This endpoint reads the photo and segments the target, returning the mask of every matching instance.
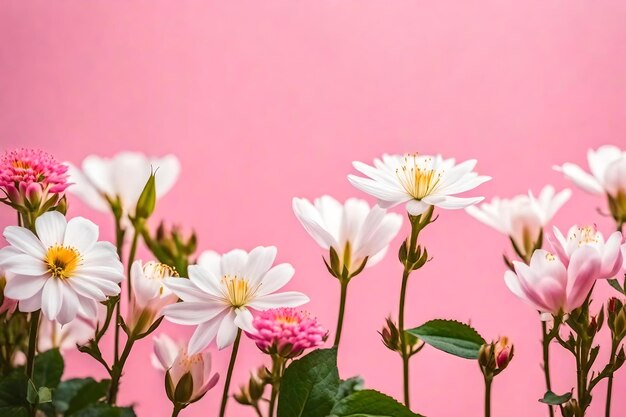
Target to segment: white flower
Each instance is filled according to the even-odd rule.
[[[207,351],[193,355],[189,355],[185,347],[177,344],[168,336],[164,334],[154,337],[154,353],[151,359],[153,365],[159,370],[166,372],[166,390],[168,397],[171,401],[185,404],[197,401],[203,397],[206,392],[217,384],[219,377],[217,373],[211,376],[211,354]],[[192,382],[191,387],[187,386],[178,387],[180,381],[187,374],[191,375]]]
[[[85,343],[94,336],[95,326],[95,322],[90,320],[79,317],[64,325],[62,325],[56,321],[47,320],[44,316],[40,322],[37,343],[37,348],[40,353],[54,348],[58,348],[62,351],[76,349],[77,344],[81,345]]]
[[[397,235],[402,223],[402,216],[394,213],[387,213],[385,209],[375,206],[371,208],[366,201],[354,198],[348,199],[343,205],[333,198],[326,195],[314,200],[313,204],[306,199],[294,198],[292,203],[294,213],[305,229],[322,248],[327,249],[334,248],[338,255],[341,263],[340,270],[345,266],[351,274],[362,265],[363,261],[367,258],[366,267],[374,265],[382,259],[387,251],[390,241]]]
[[[549,223],[556,213],[571,196],[571,192],[568,188],[556,194],[553,186],[548,185],[543,188],[536,199],[530,190],[528,195],[519,195],[509,199],[494,198],[489,202],[483,203],[479,206],[471,206],[466,208],[467,213],[485,224],[510,237],[520,250],[532,250],[538,241],[544,227]]]
[[[76,195],[94,209],[108,213],[112,208],[107,200],[114,201],[119,198],[124,213],[132,216],[135,212],[135,207],[141,193],[151,173],[155,171],[155,182],[157,199],[164,196],[174,185],[178,177],[180,169],[180,163],[174,155],[168,155],[161,158],[152,158],[137,152],[120,152],[112,158],[105,158],[94,155],[90,155],[83,160],[81,170],[69,163],[69,182],[74,183],[67,190]]]
[[[365,178],[353,175],[348,176],[349,181],[357,188],[377,198],[380,206],[387,209],[406,202],[408,214],[415,216],[422,214],[431,206],[435,206],[446,209],[457,209],[466,207],[481,201],[483,197],[464,198],[453,195],[468,191],[491,179],[487,176],[480,176],[472,171],[476,164],[477,160],[469,160],[456,165],[454,159],[443,159],[440,154],[435,156],[413,155],[390,155],[384,154],[381,159],[374,159],[374,167],[357,161],[353,162],[353,167],[370,178]]]
[[[275,247],[257,247],[249,253],[239,249],[233,250],[221,256],[214,251],[206,251],[200,256],[198,265],[191,265],[188,270],[190,280],[173,278],[165,280],[166,284],[183,302],[164,307],[165,317],[174,323],[186,325],[198,325],[189,343],[189,354],[195,354],[208,346],[215,337],[218,348],[222,349],[232,344],[239,329],[253,332],[252,322],[253,318],[249,309],[262,310],[279,307],[297,307],[309,301],[308,297],[298,292],[273,293],[289,282],[294,273],[293,267],[286,263],[272,266],[277,252]]]
[[[555,240],[550,240],[554,250],[563,263],[567,266],[570,262],[576,252],[583,250],[588,251],[598,259],[600,267],[598,273],[598,278],[603,279],[614,278],[622,267],[623,263],[622,251],[626,245],[622,243],[622,235],[620,231],[613,232],[605,242],[603,235],[591,226],[581,227],[574,225],[569,230],[566,238],[557,227],[553,227]]]
[[[597,194],[601,194],[605,193],[615,198],[620,192],[626,195],[626,153],[615,146],[609,145],[604,145],[595,150],[590,149],[587,155],[588,163],[591,173],[587,173],[578,165],[571,163],[566,163],[561,166],[555,166],[554,169],[561,172],[570,180],[582,189],[590,193]]]
[[[35,222],[36,235],[26,228],[14,226],[7,226],[4,231],[4,237],[11,245],[0,250],[0,265],[13,275],[5,286],[5,295],[19,301],[19,310],[25,312],[31,312],[41,309],[44,316],[50,320],[55,320],[62,324],[70,323],[77,315],[88,318],[97,317],[97,304],[120,292],[119,282],[123,280],[123,267],[117,255],[115,247],[110,242],[98,242],[98,226],[85,218],[77,217],[67,222],[64,216],[55,211],[42,214]]]
[[[150,261],[143,265],[141,260],[137,260],[132,263],[130,277],[132,285],[132,294],[129,312],[129,315],[126,320],[126,325],[136,334],[141,334],[149,330],[156,320],[161,317],[163,308],[178,301],[178,297],[164,284],[166,279],[172,277],[178,277],[178,273],[172,268],[167,265],[154,261]]]

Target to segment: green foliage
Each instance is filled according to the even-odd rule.
[[[337,402],[331,411],[330,417],[422,417],[414,413],[391,397],[374,390],[362,390],[357,391]]]
[[[53,404],[56,411],[64,414],[65,417],[69,417],[86,408],[92,404],[96,403],[105,398],[109,388],[110,380],[97,381],[92,378],[88,378],[80,379],[76,378],[61,382],[55,391],[53,399]]]
[[[483,337],[474,329],[466,324],[451,320],[436,319],[425,323],[422,325],[413,329],[407,330],[408,333],[414,335],[435,348],[459,357],[469,359],[477,359],[479,351],[482,345],[486,343]]]
[[[539,402],[550,405],[560,405],[565,403],[570,400],[572,396],[572,391],[562,395],[558,395],[551,391],[547,391],[542,399],[539,399]]]
[[[36,356],[34,364],[33,382],[37,388],[42,387],[55,388],[59,385],[64,369],[64,361],[58,349],[51,349]]]

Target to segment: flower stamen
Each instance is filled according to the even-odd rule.
[[[404,163],[400,168],[396,169],[396,174],[403,188],[409,194],[416,200],[420,200],[429,195],[434,191],[439,184],[444,173],[432,168],[432,158],[429,157],[420,161],[417,154],[412,155],[404,157]]]
[[[48,269],[54,278],[65,279],[70,278],[82,260],[82,257],[76,248],[60,245],[55,245],[48,248],[45,256],[44,261],[48,267]]]

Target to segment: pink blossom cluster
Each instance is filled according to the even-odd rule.
[[[306,312],[298,311],[293,308],[274,308],[262,312],[253,320],[253,326],[257,332],[248,334],[256,343],[257,347],[265,353],[274,354],[287,358],[293,358],[302,354],[304,350],[316,347],[322,344],[327,339],[327,331],[320,325],[316,319],[309,316]]]
[[[5,152],[0,158],[0,187],[14,204],[23,205],[26,198],[32,204],[41,202],[49,193],[58,194],[63,192],[70,185],[67,181],[67,174],[68,166],[58,161],[50,154],[41,150],[23,148]]]

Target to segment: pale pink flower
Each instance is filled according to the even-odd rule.
[[[158,319],[162,316],[164,307],[178,301],[178,296],[171,291],[164,283],[167,278],[179,277],[177,272],[172,268],[167,265],[154,261],[150,261],[143,265],[141,260],[137,260],[132,263],[130,276],[132,287],[132,293],[128,317],[126,319],[125,324],[135,335],[139,335],[149,330]]]
[[[542,249],[534,250],[529,266],[522,262],[513,261],[515,272],[507,270],[504,276],[505,282],[508,287],[515,295],[543,313],[557,314],[570,312],[574,309],[580,307],[591,290],[596,280],[600,277],[601,265],[601,260],[596,251],[587,245],[575,251],[567,265],[548,251]]]
[[[188,267],[189,280],[170,278],[164,282],[183,301],[164,307],[165,317],[172,322],[185,325],[197,325],[196,329],[190,340],[188,349],[191,354],[199,352],[216,339],[218,349],[222,349],[233,344],[239,329],[252,332],[253,317],[250,309],[261,311],[279,307],[297,307],[309,301],[307,296],[299,292],[290,292],[274,293],[290,281],[294,274],[293,266],[285,263],[273,266],[277,251],[275,247],[263,247],[259,246],[248,253],[238,248],[223,255],[208,250],[200,256],[198,265],[192,265]]]
[[[592,251],[600,261],[600,270],[598,276],[599,279],[613,278],[621,270],[623,261],[622,250],[625,246],[622,242],[622,236],[621,232],[613,232],[605,242],[603,235],[593,226],[580,227],[574,224],[569,230],[567,237],[562,234],[558,228],[554,227],[554,240],[551,239],[551,243],[555,252],[565,265],[566,267],[574,255],[578,250]]]
[[[456,195],[473,189],[492,178],[485,176],[479,176],[474,170],[477,160],[468,160],[457,165],[454,158],[445,159],[440,155],[433,156],[423,155],[390,155],[384,154],[381,159],[375,159],[372,166],[357,161],[353,162],[353,166],[368,178],[351,175],[347,176],[352,185],[360,190],[377,198],[379,205],[383,208],[389,208],[405,203],[408,214],[416,216],[425,212],[432,206],[447,209],[461,209],[481,201],[484,197],[460,197]]]
[[[47,202],[49,198],[58,198],[58,195],[63,193],[69,185],[67,172],[68,166],[57,161],[52,155],[40,150],[23,148],[6,152],[0,157],[0,190],[4,192],[12,204],[22,207],[30,206],[34,208],[39,208],[41,204]]]
[[[316,319],[311,317],[307,313],[299,311],[293,308],[278,308],[264,311],[254,318],[253,325],[255,331],[247,333],[249,337],[256,342],[257,347],[265,353],[278,355],[286,358],[293,358],[301,355],[304,351],[321,345],[326,339],[328,332],[320,326]]]
[[[69,323],[78,315],[88,318],[96,317],[98,304],[111,296],[119,294],[120,290],[119,284],[123,278],[123,267],[119,259],[115,248],[111,243],[98,241],[99,230],[97,225],[82,217],[77,217],[68,221],[60,212],[52,211],[43,214],[36,219],[35,225],[36,235],[25,227],[9,226],[4,229],[4,237],[11,245],[0,250],[0,266],[13,275],[3,291],[6,296],[19,301],[19,310],[25,312],[32,312],[40,309],[45,317],[63,324]]]
[[[64,325],[62,325],[56,321],[52,321],[42,317],[40,322],[37,343],[37,348],[39,352],[43,352],[55,348],[65,351],[76,349],[77,344],[81,345],[85,343],[94,336],[95,326],[95,321],[79,317]]]
[[[7,318],[10,318],[12,314],[17,310],[18,301],[8,297],[4,293],[4,289],[9,278],[9,274],[5,273],[1,268],[0,271],[0,315],[6,314]],[[1,264],[1,258],[0,261]]]
[[[154,354],[152,358],[153,365],[158,369],[166,372],[166,392],[169,399],[173,402],[184,404],[192,403],[202,398],[206,393],[209,390],[217,384],[219,377],[218,373],[211,375],[211,354],[207,351],[199,353],[193,355],[189,355],[185,345],[179,345],[166,335],[162,335],[154,337]],[[190,375],[192,382],[191,386],[186,389],[177,389],[179,383],[185,375]]]

